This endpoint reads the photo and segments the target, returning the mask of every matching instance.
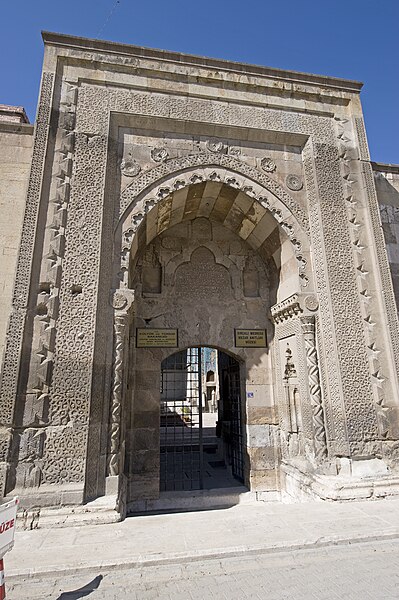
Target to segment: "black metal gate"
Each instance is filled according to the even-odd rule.
[[[215,351],[218,357],[219,403],[208,402],[206,373],[203,368],[203,348],[190,348],[170,356],[162,362],[161,373],[160,449],[160,491],[174,491],[195,490],[233,485],[228,479],[227,471],[230,470],[235,478],[243,481],[242,450],[241,411],[239,365],[235,360],[224,353]],[[209,426],[210,406],[217,411],[214,415],[214,425]],[[226,475],[220,473],[222,468],[226,470]],[[206,427],[202,426],[205,417]]]
[[[224,353],[220,353],[219,363],[220,381],[221,414],[222,426],[227,430],[225,435],[228,438],[232,471],[233,476],[237,479],[243,482],[244,478],[243,467],[243,442],[241,413],[242,409],[241,402],[240,375],[240,370],[238,362],[230,356]]]

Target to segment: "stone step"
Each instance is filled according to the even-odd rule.
[[[206,490],[184,491],[174,491],[162,492],[159,499],[151,500],[140,500],[128,503],[127,510],[128,515],[146,514],[160,512],[180,512],[224,508],[244,503],[250,503],[256,501],[256,492],[250,492],[245,486],[238,486],[234,487]]]

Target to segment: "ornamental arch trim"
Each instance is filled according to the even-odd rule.
[[[149,186],[155,186],[174,175],[180,172],[198,167],[203,168],[221,167],[248,180],[248,182],[242,182],[242,188],[248,185],[257,184],[270,193],[286,207],[304,231],[309,235],[309,222],[305,211],[280,184],[266,174],[238,159],[229,155],[201,152],[195,154],[190,154],[182,157],[170,159],[136,177],[122,192],[120,198],[120,219],[123,220],[126,213],[136,201],[140,195],[144,193]],[[230,181],[223,181],[233,187],[238,187],[234,181]],[[183,185],[189,185],[195,182],[189,181]],[[174,191],[172,187],[169,191]],[[212,181],[212,178],[206,180]]]
[[[276,182],[266,175],[238,160],[229,156],[221,155],[217,156],[206,154],[205,152],[170,160],[136,178],[123,192],[120,199],[120,219],[115,233],[116,245],[121,251],[121,269],[119,276],[122,280],[128,271],[131,256],[137,246],[140,226],[154,207],[172,198],[175,193],[191,186],[209,182],[222,184],[240,191],[261,205],[275,220],[276,224],[290,242],[297,261],[299,279],[301,286],[309,291],[313,288],[313,278],[310,272],[310,250],[308,220],[304,209]],[[168,227],[164,225],[157,233],[164,231]],[[168,223],[164,214],[163,222]]]

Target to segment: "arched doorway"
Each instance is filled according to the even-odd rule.
[[[237,360],[226,353],[213,348],[203,347],[196,347],[179,351],[164,359],[161,364],[160,406],[160,491],[186,491],[234,487],[244,482],[243,422],[240,377],[240,366]]]
[[[215,452],[214,468],[227,469],[223,474],[230,477],[228,485],[243,482],[251,491],[276,493],[279,489],[280,423],[284,417],[285,404],[280,411],[280,397],[276,392],[277,366],[281,360],[281,342],[276,343],[274,324],[270,317],[270,309],[277,302],[296,294],[308,280],[303,271],[306,262],[301,244],[287,220],[281,223],[282,211],[269,209],[268,201],[260,201],[242,190],[212,179],[208,182],[194,183],[178,189],[153,204],[149,202],[144,215],[135,214],[138,203],[127,220],[135,227],[125,229],[125,239],[129,244],[127,258],[119,274],[134,293],[130,339],[125,466],[128,511],[152,503],[161,493],[213,488],[219,484],[213,476],[204,474],[205,465],[212,461],[211,452]],[[166,388],[168,384],[166,372],[176,370],[176,360],[188,364],[187,351],[205,347],[218,349],[220,361],[225,360],[225,375],[211,367],[204,372],[202,407],[212,403],[212,392],[224,398],[222,419],[217,419],[222,442],[207,440],[209,453],[200,452],[198,412],[194,413],[182,394],[178,405],[168,407]],[[146,328],[174,330],[177,342],[169,347],[137,347],[137,331]],[[240,346],[234,333],[241,330],[263,332],[264,344]],[[240,389],[241,417],[237,422],[237,408],[229,405],[233,386]],[[203,476],[193,476],[186,466],[191,461]],[[301,431],[294,434],[299,440],[297,447],[301,447],[303,435]],[[231,427],[233,421],[240,423],[236,435]],[[215,421],[210,437],[217,438]],[[298,361],[296,346],[292,345],[296,365]],[[298,404],[306,399],[303,388]],[[232,432],[238,442],[232,445]]]

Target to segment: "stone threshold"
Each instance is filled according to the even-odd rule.
[[[127,504],[127,515],[135,515],[152,513],[193,511],[226,508],[240,504],[253,502],[257,500],[256,496],[256,492],[251,492],[244,486],[238,486],[226,488],[217,488],[209,490],[179,491],[161,492],[160,497],[157,499],[137,500]]]

